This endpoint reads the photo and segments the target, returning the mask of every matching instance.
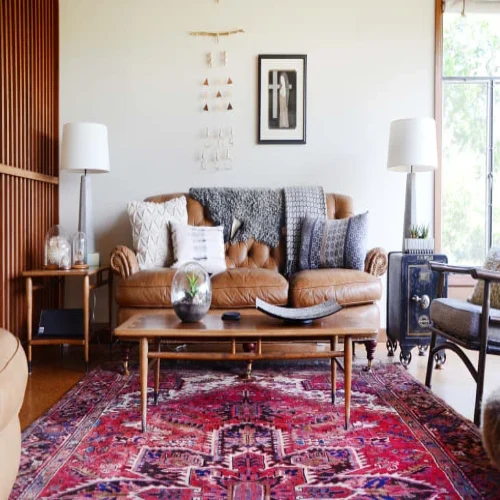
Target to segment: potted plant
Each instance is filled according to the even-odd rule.
[[[195,262],[188,262],[179,268],[173,278],[171,290],[172,303],[174,310],[179,318],[184,322],[196,322],[203,318],[210,308],[212,295],[210,278],[207,272],[202,266]]]
[[[429,225],[422,224],[418,225],[414,224],[409,227],[409,232],[410,238],[405,238],[404,250],[409,253],[432,253],[434,250],[434,239],[429,236]]]

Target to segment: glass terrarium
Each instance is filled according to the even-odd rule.
[[[44,267],[47,269],[71,269],[71,245],[68,235],[62,226],[56,225],[50,228],[45,237],[44,260]]]
[[[74,235],[72,243],[72,254],[73,258],[72,267],[75,269],[85,269],[89,267],[87,261],[87,235],[83,232],[79,231]]]
[[[173,279],[171,289],[171,299],[174,310],[178,317],[184,322],[196,322],[203,318],[210,308],[212,296],[212,290],[210,278],[206,270],[199,264],[195,262],[189,262],[182,265],[176,272]]]

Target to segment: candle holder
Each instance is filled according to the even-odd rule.
[[[73,255],[72,269],[87,269],[89,266],[87,262],[87,253],[88,243],[86,233],[79,231],[74,235],[72,243]]]

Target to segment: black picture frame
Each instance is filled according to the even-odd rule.
[[[307,55],[276,55],[266,54],[258,56],[258,144],[306,144]]]

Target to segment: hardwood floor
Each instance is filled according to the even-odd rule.
[[[51,407],[72,387],[85,376],[82,347],[68,346],[61,349],[57,346],[38,346],[33,349],[33,373],[29,378],[24,403],[20,413],[21,425],[23,429]],[[464,365],[453,352],[448,351],[446,363],[443,370],[434,370],[432,390],[461,414],[472,420],[475,394],[475,384]],[[111,355],[107,344],[91,345],[91,369],[102,363],[121,359],[121,351],[118,345],[114,347]],[[498,376],[500,372],[500,356],[488,356],[486,373],[485,392],[486,396],[500,384]],[[418,350],[413,349],[413,359],[408,369],[410,373],[422,383],[424,383],[427,360],[427,356],[418,356]],[[373,367],[376,371],[378,363],[399,362],[399,349],[394,357],[388,357],[384,343],[378,343]],[[365,365],[367,360],[363,346],[356,346],[357,357],[355,363]],[[137,358],[137,349],[132,354],[132,359]],[[477,357],[472,352],[473,359],[477,364]]]

